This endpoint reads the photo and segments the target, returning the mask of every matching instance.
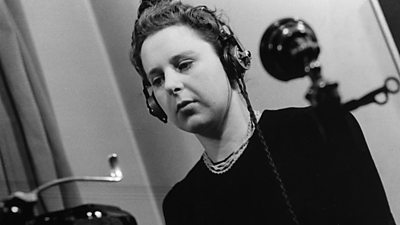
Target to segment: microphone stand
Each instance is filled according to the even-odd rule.
[[[321,75],[321,67],[319,61],[313,61],[307,66],[306,66],[305,70],[308,74],[312,82],[311,86],[307,92],[305,98],[310,102],[311,106],[316,107],[327,107],[327,109],[336,109],[340,108],[341,103],[340,102],[340,97],[338,91],[338,83],[330,83],[325,80]]]
[[[385,80],[384,85],[366,94],[360,98],[351,100],[345,103],[341,103],[341,98],[338,89],[338,83],[334,82],[327,82],[321,75],[321,67],[319,61],[314,61],[304,68],[310,78],[312,83],[306,94],[305,98],[309,101],[311,105],[315,110],[322,137],[327,141],[329,135],[327,133],[327,127],[339,125],[341,124],[343,129],[347,129],[345,122],[345,114],[362,106],[374,103],[382,105],[388,102],[389,94],[394,94],[400,91],[400,81],[394,77],[389,77]]]
[[[311,63],[305,68],[312,82],[312,84],[308,91],[307,90],[306,98],[312,106],[317,107],[328,107],[329,109],[340,108],[346,111],[351,111],[356,109],[360,107],[371,103],[375,103],[381,105],[387,103],[389,99],[389,94],[394,94],[399,92],[400,88],[400,82],[397,78],[393,77],[389,77],[385,79],[384,85],[366,94],[360,98],[351,100],[345,103],[341,103],[341,99],[337,89],[338,89],[338,85],[336,82],[330,83],[323,79],[321,75],[321,67],[318,61],[316,61]]]

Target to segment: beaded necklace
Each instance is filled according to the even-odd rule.
[[[252,135],[253,135],[255,128],[255,124],[253,124],[251,120],[250,120],[248,124],[247,132],[245,140],[236,151],[233,152],[227,157],[223,160],[216,163],[215,164],[204,150],[204,152],[202,156],[203,161],[209,171],[215,174],[221,174],[227,172],[234,164],[239,158],[242,154],[246,148]],[[256,111],[255,112],[255,113],[257,120],[260,118],[261,114],[260,112]]]

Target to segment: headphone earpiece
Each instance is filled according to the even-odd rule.
[[[152,91],[151,96],[147,89],[148,85],[144,80],[143,82],[143,92],[145,96],[147,108],[148,108],[150,114],[156,117],[162,121],[162,122],[167,123],[167,116],[166,114],[160,106],[155,97],[153,92]]]
[[[249,69],[251,64],[251,52],[245,49],[238,39],[231,30],[229,26],[222,24],[220,29],[223,42],[225,46],[223,52],[223,60],[225,65],[228,72],[232,73],[235,79],[243,77],[245,71]],[[228,74],[228,76],[232,76],[232,74]]]

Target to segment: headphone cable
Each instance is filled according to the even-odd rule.
[[[270,151],[265,139],[263,135],[260,127],[258,123],[252,106],[250,102],[249,98],[243,78],[243,76],[240,76],[237,78],[237,82],[239,86],[241,92],[246,102],[248,110],[250,114],[250,117],[252,121],[255,125],[255,129],[260,141],[263,146],[266,153],[267,153],[268,163],[270,166],[277,182],[278,182],[282,197],[283,197],[289,213],[291,215],[292,219],[292,220],[296,225],[300,225],[297,216],[294,211],[288,195],[284,184],[277,167],[272,157],[271,151]]]

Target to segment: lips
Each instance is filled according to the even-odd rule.
[[[186,100],[179,102],[177,105],[177,112],[184,108],[188,105],[195,102],[196,101],[190,100]]]

